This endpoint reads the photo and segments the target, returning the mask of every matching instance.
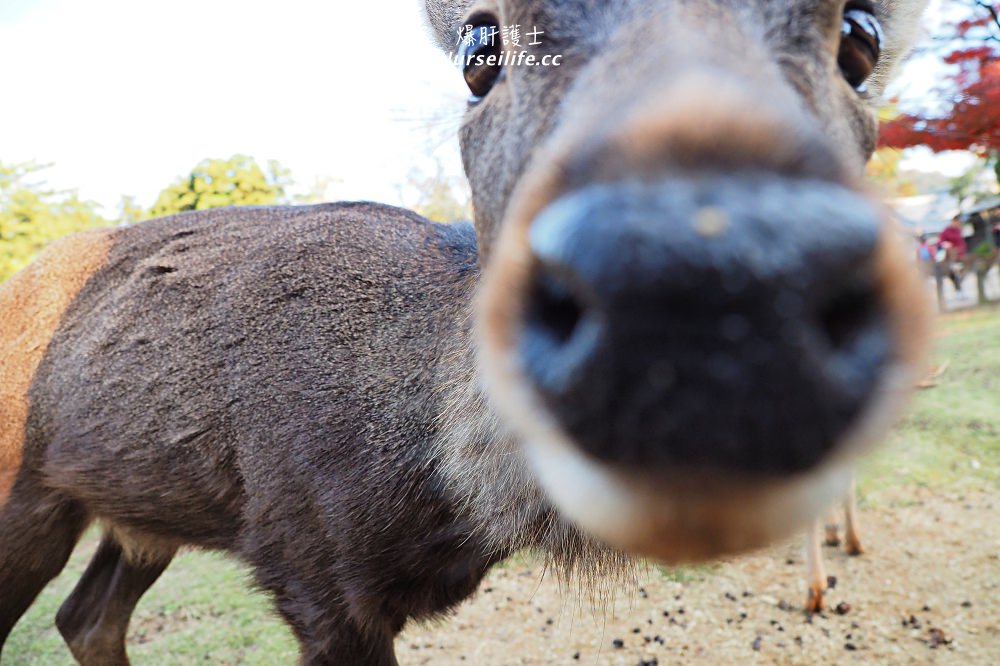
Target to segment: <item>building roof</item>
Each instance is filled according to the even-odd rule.
[[[968,214],[980,213],[996,209],[1000,209],[1000,196],[995,196],[982,201],[969,208],[966,212]]]
[[[946,192],[937,192],[909,197],[892,198],[885,200],[894,216],[904,227],[915,233],[933,233],[941,231],[955,215],[960,213],[960,201]]]

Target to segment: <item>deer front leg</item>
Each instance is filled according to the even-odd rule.
[[[822,560],[820,537],[820,524],[818,520],[807,533],[806,549],[808,595],[805,608],[809,612],[818,612],[824,609],[824,594],[827,584],[827,579]]]

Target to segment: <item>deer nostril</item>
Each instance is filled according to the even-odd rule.
[[[596,347],[600,344],[602,327],[601,319],[587,290],[575,281],[575,276],[561,265],[549,266],[543,262],[535,271],[527,296],[523,331],[519,345],[521,359],[527,372],[541,394],[551,396],[565,396],[567,391],[572,392],[579,383],[580,373],[591,367]]]
[[[554,273],[548,272],[539,276],[535,281],[528,302],[527,322],[536,332],[550,337],[551,341],[561,346],[569,342],[583,317],[584,309],[581,299],[576,296],[566,281],[558,277]]]
[[[874,311],[872,300],[869,295],[861,292],[856,292],[843,295],[832,302],[821,314],[821,322],[822,330],[834,349],[843,349],[849,346],[859,333],[864,330],[871,321]]]
[[[868,280],[850,285],[827,302],[818,314],[820,330],[835,351],[842,351],[850,349],[858,339],[880,325],[880,311],[878,295],[874,283]]]

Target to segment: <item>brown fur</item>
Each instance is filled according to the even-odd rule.
[[[907,364],[918,365],[926,352],[929,341],[930,327],[930,304],[923,294],[923,286],[919,276],[909,261],[910,257],[904,246],[903,230],[891,223],[883,235],[877,262],[879,283],[882,287],[882,295],[893,314],[891,321],[899,342],[898,354]]]
[[[6,501],[21,465],[25,436],[25,426],[29,410],[28,391],[36,370],[66,310],[89,277],[103,265],[113,237],[112,231],[102,229],[83,233],[53,243],[34,263],[0,286],[0,302],[4,302],[4,315],[0,320],[0,392],[0,507]]]

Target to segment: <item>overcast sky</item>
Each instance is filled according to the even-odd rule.
[[[244,153],[261,160],[278,159],[302,184],[324,175],[345,181],[332,193],[343,198],[396,201],[396,185],[427,151],[428,139],[457,151],[453,136],[468,92],[460,74],[431,44],[417,0],[367,2],[288,0],[278,3],[253,0],[86,0],[0,0],[0,62],[4,63],[3,98],[0,102],[0,160],[53,162],[48,181],[58,187],[78,188],[83,196],[115,207],[121,194],[135,195],[148,206],[159,191],[202,159]]]
[[[281,3],[241,0],[0,0],[0,62],[4,63],[3,98],[0,102],[0,159],[7,163],[33,160],[56,165],[46,173],[51,186],[79,189],[81,195],[115,209],[121,195],[137,196],[140,204],[150,205],[158,191],[206,157],[226,158],[238,152],[283,163],[298,182],[308,185],[317,177],[332,177],[344,181],[330,191],[331,198],[379,200],[399,204],[398,184],[433,146],[457,169],[455,133],[467,93],[460,74],[431,44],[417,0],[346,1],[285,0]]]

